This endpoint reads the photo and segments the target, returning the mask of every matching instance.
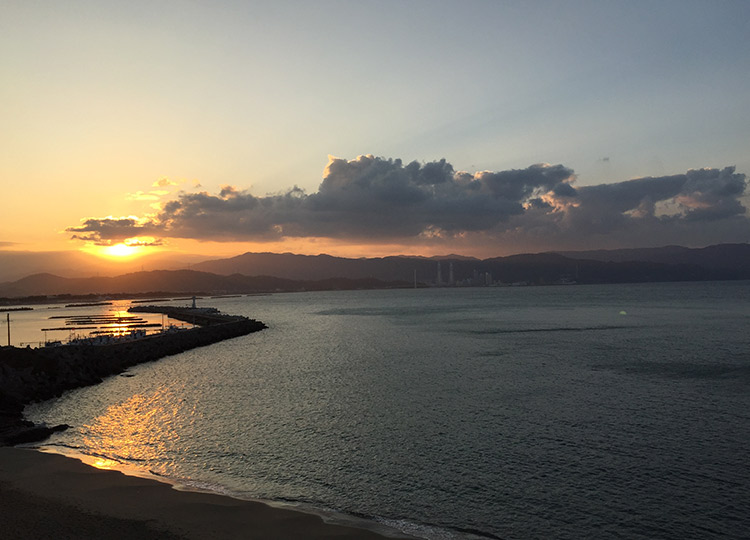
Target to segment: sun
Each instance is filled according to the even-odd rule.
[[[113,244],[102,249],[103,255],[118,259],[122,259],[134,256],[140,251],[140,246],[133,246],[123,243]]]
[[[119,243],[117,244],[111,245],[103,248],[103,253],[104,255],[116,258],[124,258],[132,256],[138,253],[140,246],[136,246],[128,245],[124,243]]]
[[[118,242],[105,245],[97,245],[92,242],[80,248],[82,251],[98,257],[107,259],[111,261],[118,261],[125,262],[159,250],[161,242],[151,237],[131,237]]]

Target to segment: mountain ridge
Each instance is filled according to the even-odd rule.
[[[211,260],[196,264],[190,269],[131,272],[116,276],[68,278],[49,273],[38,273],[10,282],[0,283],[0,298],[54,295],[129,294],[155,292],[180,294],[189,293],[216,294],[284,291],[398,287],[443,285],[472,286],[511,284],[629,283],[634,282],[750,279],[750,244],[720,244],[703,248],[684,248],[680,246],[626,250],[523,254],[481,260],[468,258],[454,259],[415,258],[400,256],[365,259],[349,259],[324,255],[307,255],[260,253],[246,253],[232,258]]]
[[[681,265],[691,265],[732,276],[735,269],[750,277],[750,244],[719,244],[702,248],[687,248],[679,246],[666,246],[662,248],[625,249],[572,252],[547,252],[532,254],[521,254],[483,259],[461,257],[451,258],[425,258],[406,256],[394,256],[364,259],[351,259],[321,255],[270,254],[249,252],[226,259],[216,259],[195,264],[192,268],[219,274],[240,273],[247,275],[267,274],[290,279],[320,279],[328,277],[374,277],[380,279],[413,280],[415,270],[419,282],[434,282],[437,278],[437,264],[441,265],[444,282],[449,279],[450,264],[454,265],[454,279],[465,279],[473,275],[473,271],[494,273],[501,270],[498,266],[534,260],[549,262],[550,256],[558,255],[570,260],[610,263],[640,263]]]
[[[108,259],[80,251],[53,251],[37,252],[13,250],[0,250],[0,282],[13,281],[30,275],[48,272],[52,269],[59,277],[91,277],[95,275],[113,276],[144,269],[153,270],[157,269],[174,270],[190,267],[194,263],[203,261],[211,257],[173,252],[159,252],[125,260]]]

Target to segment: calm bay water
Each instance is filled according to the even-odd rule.
[[[146,364],[99,384],[26,409],[29,419],[74,425],[51,439],[49,446],[96,456],[148,470],[181,483],[237,495],[330,509],[379,521],[428,538],[747,538],[750,522],[750,282],[516,288],[452,289],[303,293],[211,300],[222,311],[258,318],[270,329]]]
[[[108,332],[116,334],[127,333],[131,330],[128,325],[145,323],[154,326],[142,327],[147,333],[159,332],[162,325],[188,326],[187,324],[156,313],[130,313],[126,310],[133,304],[125,299],[106,303],[107,304],[72,304],[67,307],[61,304],[36,305],[29,310],[0,313],[0,342],[4,345],[40,347],[49,341],[60,341],[65,342],[77,337],[85,338],[90,337],[92,331]],[[7,318],[10,318],[10,344],[7,339],[8,330]],[[126,319],[138,318],[138,321]]]

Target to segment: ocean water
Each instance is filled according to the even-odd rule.
[[[59,451],[84,453],[107,463],[149,471],[186,486],[357,516],[426,538],[749,538],[750,520],[750,282],[723,282],[587,286],[315,292],[210,300],[224,312],[250,316],[268,323],[269,330],[172,356],[27,409],[29,419],[74,426],[45,443]]]

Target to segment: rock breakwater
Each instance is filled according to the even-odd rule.
[[[266,325],[259,321],[243,317],[224,315],[214,310],[182,308],[142,306],[152,312],[166,313],[169,317],[200,325],[193,328],[151,335],[141,339],[118,342],[102,346],[88,345],[69,345],[36,349],[9,347],[0,347],[0,444],[17,444],[44,439],[51,433],[66,426],[47,427],[34,425],[23,419],[22,412],[25,404],[57,397],[67,390],[99,383],[105,377],[120,373],[132,366],[224,340],[244,335],[264,329]]]

